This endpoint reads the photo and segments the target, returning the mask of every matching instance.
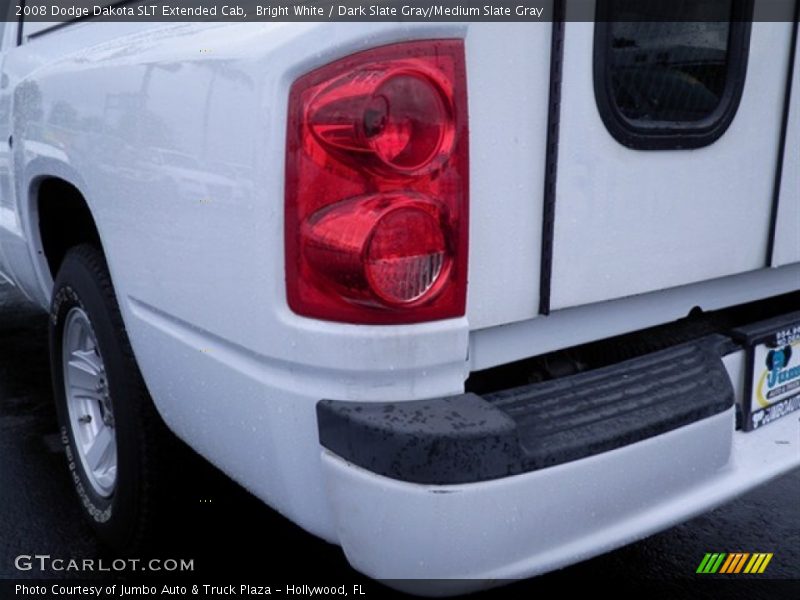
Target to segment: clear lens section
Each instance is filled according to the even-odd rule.
[[[410,303],[420,298],[433,288],[442,272],[445,260],[445,242],[441,227],[429,213],[415,208],[405,208],[388,213],[377,225],[370,242],[367,263],[367,275],[373,291],[385,301],[394,304]]]
[[[433,254],[410,257],[401,257],[386,259],[372,260],[369,265],[371,277],[377,289],[386,300],[395,303],[406,303],[411,302],[423,296],[433,285],[441,272],[444,261],[444,252],[438,252]]]

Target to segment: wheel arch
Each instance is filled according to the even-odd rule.
[[[21,217],[30,242],[31,259],[37,280],[37,291],[44,302],[48,303],[59,267],[69,248],[82,243],[89,243],[96,246],[108,259],[100,228],[83,180],[72,168],[57,161],[35,160],[30,163],[22,206]]]

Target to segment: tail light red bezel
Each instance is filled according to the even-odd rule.
[[[466,302],[468,231],[468,146],[466,81],[463,40],[449,39],[398,43],[364,51],[323,66],[295,80],[289,93],[285,174],[285,256],[287,300],[290,308],[299,315],[331,321],[371,324],[394,324],[420,322],[463,316]],[[444,238],[445,254],[439,276],[421,296],[408,302],[393,302],[371,288],[367,268],[369,239],[387,213],[416,205],[437,218]],[[374,93],[395,76],[409,79],[396,84],[401,95],[404,89],[429,85],[441,94],[437,120],[407,119],[397,128],[410,140],[416,131],[439,127],[439,137],[430,159],[411,169],[390,163],[374,151],[366,133],[366,108],[376,97]],[[339,210],[338,221],[345,224],[340,233],[328,223],[323,237],[310,235],[321,216]],[[418,89],[416,95],[397,96],[396,106],[411,105],[426,94]],[[345,230],[350,213],[355,214],[353,231]],[[319,131],[332,131],[333,144]],[[363,277],[358,273],[358,260],[364,266]],[[373,218],[372,231],[363,234]],[[409,246],[407,238],[397,246]],[[338,142],[340,131],[345,142]]]

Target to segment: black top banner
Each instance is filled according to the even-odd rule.
[[[604,15],[613,14],[615,21],[690,22],[729,21],[732,15],[747,15],[747,21],[796,21],[795,0],[486,0],[464,0],[445,2],[426,0],[108,0],[11,0],[8,14],[3,16],[5,21],[52,22],[67,22],[76,20],[178,22],[194,21],[245,22],[293,21],[302,22],[450,22],[455,21],[478,22],[523,22],[552,21],[555,14],[567,21],[587,21],[608,20]],[[747,10],[733,10],[734,4],[740,4]],[[0,12],[3,6],[8,0],[0,0]]]

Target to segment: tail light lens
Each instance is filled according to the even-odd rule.
[[[353,55],[298,78],[290,90],[287,140],[285,218],[287,295],[290,308],[298,314],[321,319],[359,323],[406,323],[463,316],[466,296],[468,177],[466,90],[463,43],[459,40],[434,40],[391,45]]]
[[[392,69],[366,70],[342,76],[323,89],[315,98],[308,111],[309,129],[329,152],[347,154],[386,175],[401,174],[411,175],[439,168],[450,156],[455,135],[452,108],[452,98],[448,97],[446,84],[437,73],[420,65],[399,63]]]

